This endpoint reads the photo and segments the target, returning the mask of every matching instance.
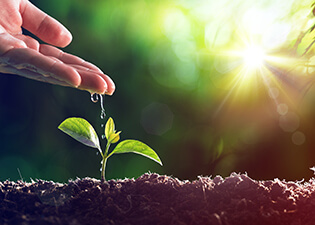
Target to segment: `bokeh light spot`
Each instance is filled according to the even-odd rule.
[[[284,130],[282,131],[289,132],[293,132],[298,128],[300,124],[300,120],[298,116],[294,113],[292,112],[288,112],[287,114],[280,116],[279,121],[279,126]]]
[[[272,87],[274,88],[270,88],[269,90],[269,94],[270,98],[274,99],[278,98],[279,94],[280,93],[278,88]]]
[[[141,123],[143,127],[146,131],[148,133],[156,135],[161,135],[171,129],[173,122],[173,114],[172,112],[166,104],[157,103],[155,102],[145,107],[142,111],[141,119]]]
[[[277,112],[281,115],[286,115],[288,112],[288,108],[287,104],[283,103],[282,103],[278,105],[277,108]]]
[[[292,136],[292,142],[297,145],[301,145],[304,144],[304,143],[306,139],[305,135],[301,131],[297,131],[293,133]]]
[[[231,26],[228,22],[227,22],[223,27],[221,23],[216,22],[212,22],[212,23],[207,24],[205,28],[205,44],[209,50],[213,50],[214,47],[219,47],[224,45],[228,43],[231,37],[232,33],[233,30]]]
[[[165,14],[163,27],[164,29],[164,33],[170,40],[175,42],[178,40],[189,37],[190,35],[191,29],[191,25],[189,20],[180,9],[172,8],[174,9],[168,9]]]

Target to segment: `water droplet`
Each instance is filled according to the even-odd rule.
[[[103,95],[99,95],[101,108],[101,116],[100,114],[101,119],[104,119],[106,116],[106,114],[104,106],[104,101],[103,97],[105,97]]]
[[[96,152],[96,155],[99,155],[99,152]]]
[[[102,111],[100,116],[102,120],[103,119],[106,117],[106,113],[103,111]]]
[[[101,137],[103,140],[107,137],[103,134]]]
[[[100,168],[100,172],[102,172],[102,168]]]
[[[101,124],[102,129],[104,126],[104,124]]]
[[[103,101],[104,96],[96,93],[92,93],[91,96],[91,100],[93,103],[97,103],[100,100],[101,111],[100,118],[103,119],[106,117],[106,114],[104,106],[104,99]]]
[[[93,103],[97,103],[99,99],[99,94],[95,93],[92,93],[91,96],[91,100]]]

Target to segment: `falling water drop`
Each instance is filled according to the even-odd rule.
[[[101,111],[101,116],[100,114],[101,119],[104,119],[106,116],[106,114],[104,106],[103,96],[101,95],[99,95],[100,99]]]
[[[105,111],[101,111],[101,116],[100,114],[101,119],[103,119],[107,116],[106,115]]]
[[[104,119],[106,116],[105,107],[104,109],[104,104],[103,95],[98,94],[96,93],[92,93],[91,96],[91,100],[93,103],[97,103],[100,99],[101,113],[100,115],[101,119]]]
[[[91,96],[91,100],[93,103],[97,103],[99,99],[99,94],[95,93],[92,93]]]
[[[104,124],[103,124],[100,125],[102,129],[104,126]]]
[[[99,155],[99,152],[97,150],[96,155]]]
[[[103,134],[101,137],[103,140],[107,137]]]

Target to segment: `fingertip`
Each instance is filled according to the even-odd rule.
[[[63,48],[67,46],[71,43],[72,39],[73,38],[71,33],[70,32],[70,31],[60,24],[60,26],[59,27],[55,26],[53,30],[52,28],[50,31],[50,35],[45,37],[45,39],[43,38],[42,39],[49,44],[59,47]],[[48,25],[46,26],[43,25],[41,32],[44,33],[49,32],[45,30],[49,27]],[[40,36],[43,37],[45,36],[43,35]],[[56,22],[57,24],[57,21]]]
[[[112,96],[110,95],[114,95],[113,94],[115,90],[116,89],[115,84],[112,79],[108,76],[104,74],[102,74],[102,76],[105,81],[107,85],[107,89],[104,94]]]
[[[80,89],[87,90],[92,93],[104,94],[106,92],[107,88],[107,84],[104,79],[100,76],[94,73],[92,73],[88,71],[80,71],[80,70],[78,71],[81,77],[81,82],[79,86],[77,87]]]
[[[56,46],[62,47],[63,48],[67,46],[71,43],[73,38],[71,32],[64,27],[65,28],[61,30],[58,35],[58,39],[59,39],[58,43],[56,43]]]
[[[115,88],[116,88],[114,83],[113,83],[109,85],[108,84],[107,90],[105,92],[106,95],[111,95],[109,96],[113,95],[114,91],[115,93]]]

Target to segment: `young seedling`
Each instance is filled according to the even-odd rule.
[[[121,131],[116,132],[114,122],[112,118],[109,118],[105,126],[105,137],[107,141],[105,151],[101,150],[99,139],[93,127],[89,122],[82,118],[71,117],[65,120],[58,126],[59,129],[78,141],[86,145],[97,149],[102,157],[101,166],[101,181],[104,182],[105,180],[105,171],[107,159],[114,154],[126,153],[130,153],[130,152],[142,155],[148,158],[153,160],[161,165],[163,164],[155,151],[145,144],[137,140],[130,140],[132,139],[122,141],[116,145],[116,147],[109,154],[109,149],[111,144],[116,144],[119,140]]]

